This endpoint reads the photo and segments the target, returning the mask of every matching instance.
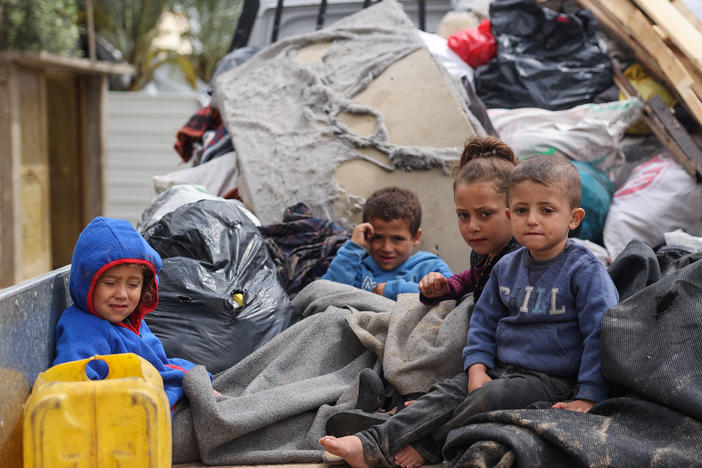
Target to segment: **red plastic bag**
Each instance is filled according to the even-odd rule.
[[[474,68],[487,62],[496,56],[497,48],[496,41],[490,30],[490,23],[488,19],[484,19],[476,29],[468,29],[459,31],[455,33],[448,38],[448,47]]]

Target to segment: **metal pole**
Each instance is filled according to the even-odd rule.
[[[230,47],[228,51],[229,52],[247,45],[254,25],[259,8],[260,0],[245,0],[242,9]]]
[[[418,0],[419,14],[419,28],[423,31],[427,30],[426,29],[426,4],[425,0]]]
[[[318,12],[316,29],[318,30],[322,28],[324,24],[326,10],[327,4],[327,0],[321,0]]]
[[[275,13],[274,22],[271,38],[271,44],[277,41],[280,24],[281,19],[284,0],[278,0]]]

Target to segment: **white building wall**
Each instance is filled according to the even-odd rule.
[[[132,92],[109,92],[108,99],[106,203],[106,216],[125,219],[136,225],[142,212],[155,198],[151,176],[165,174],[186,167],[174,147],[177,132],[202,105],[192,96],[180,94],[162,94],[153,96]]]

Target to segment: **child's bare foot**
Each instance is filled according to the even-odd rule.
[[[416,468],[424,464],[426,460],[424,458],[420,453],[415,450],[412,446],[409,445],[404,447],[397,452],[393,458],[394,463],[398,465],[403,468]]]
[[[356,436],[347,436],[339,438],[331,436],[325,436],[318,440],[326,451],[341,457],[353,468],[369,468],[364,456],[363,449],[360,439]]]

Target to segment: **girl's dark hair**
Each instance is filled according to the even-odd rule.
[[[152,269],[149,266],[143,265],[143,278],[141,294],[139,304],[140,307],[145,308],[145,307],[152,308],[157,305],[158,298],[156,282]]]
[[[484,179],[488,179],[493,182],[498,193],[507,193],[509,187],[511,171],[518,163],[511,148],[498,138],[491,136],[471,137],[466,142],[459,161],[453,169],[452,174],[454,178],[454,190],[459,183],[470,183]]]

